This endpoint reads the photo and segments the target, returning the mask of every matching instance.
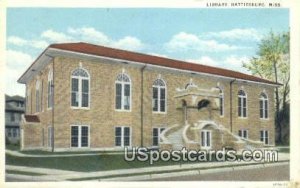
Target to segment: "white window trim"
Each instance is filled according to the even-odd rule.
[[[160,143],[161,129],[166,129],[166,127],[153,127],[152,130],[152,146],[156,147],[158,147]],[[158,129],[158,137],[157,135],[158,139],[158,145],[156,146],[153,144],[153,140],[154,136],[153,131],[154,129]]]
[[[237,113],[239,119],[248,119],[248,114],[249,116],[248,111],[248,100],[247,91],[246,93],[244,89],[242,89],[238,90],[238,91],[242,90],[245,94],[245,96],[239,95],[238,96],[238,100],[241,96],[242,100],[244,97],[246,100],[246,116],[244,116],[243,107],[244,107],[243,104],[243,100],[241,103],[241,115],[243,116],[239,116]],[[238,102],[237,100],[237,104],[238,106]]]
[[[201,146],[201,149],[211,149],[212,147],[212,131],[210,130],[200,130],[200,134],[201,138],[200,142]],[[210,146],[207,146],[207,132],[209,132],[210,136]],[[203,140],[202,136],[202,132],[205,132],[204,136],[205,134],[205,146],[202,145],[202,138]]]
[[[269,114],[270,116],[269,111],[269,100],[268,95],[264,92],[263,92],[266,96],[266,98],[261,97],[261,94],[259,98],[259,103],[262,99],[263,103],[263,117],[261,119],[260,115],[260,111],[259,113],[259,116],[261,120],[269,120]],[[267,102],[267,110],[268,116],[266,119],[265,115],[266,117],[265,110],[265,104],[264,103]]]
[[[70,125],[70,148],[90,148],[90,142],[91,138],[90,131],[90,125],[80,125],[72,124],[74,125]],[[88,146],[86,147],[82,147],[81,144],[81,140],[82,126],[87,126],[88,128]],[[78,127],[78,146],[76,147],[72,146],[72,127]]]
[[[241,138],[248,139],[249,137],[249,131],[246,129],[241,129],[238,131],[241,131],[242,135],[240,136]],[[246,131],[247,137],[245,137],[244,132],[245,131]]]
[[[91,98],[91,89],[90,87],[91,77],[88,71],[82,67],[74,69],[71,73],[70,80],[70,105],[71,109],[77,109],[90,110]],[[88,103],[88,107],[82,107],[82,80],[88,80],[89,86],[89,90],[88,95],[89,99]],[[78,106],[72,106],[72,78],[78,79]],[[81,69],[85,71],[88,75],[88,78],[83,77],[79,76],[73,76],[72,74],[76,69]]]
[[[156,88],[158,88],[158,111],[154,111],[153,108],[153,101],[152,104],[152,112],[155,114],[167,114],[167,86],[165,80],[161,78],[156,79],[153,83],[157,80],[160,79],[158,80],[162,80],[164,84],[164,86],[158,86],[152,85],[152,102],[153,100],[153,90],[154,86]],[[160,94],[161,90],[159,89],[164,88],[165,90],[165,111],[161,111],[160,108],[160,104],[161,98]]]
[[[118,75],[123,74],[124,74],[129,78],[129,82],[126,82],[115,80],[114,91],[115,89],[114,94],[115,92],[114,99],[115,102],[114,107],[115,111],[120,112],[131,112],[132,106],[132,93],[133,95],[132,88],[132,81],[129,75],[125,73],[121,73],[117,75],[118,78]],[[129,109],[124,109],[124,105],[123,104],[124,102],[125,86],[123,85],[128,84],[130,85],[130,98]],[[121,94],[121,109],[117,109],[116,106],[116,85],[117,83],[121,84],[121,89],[122,87]]]
[[[264,145],[270,145],[270,144],[269,140],[270,142],[269,138],[270,134],[269,136],[269,131],[267,130],[260,130],[263,131],[263,138],[262,136]],[[268,133],[268,137],[266,137],[266,133],[267,131]],[[266,144],[265,140],[266,142],[266,138],[267,138],[267,140],[268,144]],[[260,134],[260,136],[261,136],[261,135]],[[260,138],[261,140],[261,137]]]
[[[114,126],[114,134],[113,132],[114,136],[114,146],[117,148],[132,147],[132,127],[130,126]],[[123,135],[124,131],[124,127],[125,128],[128,127],[130,131],[130,137],[129,144],[130,142],[129,146],[124,146],[124,133]],[[116,136],[115,134],[116,128],[121,128],[121,146],[116,146]]]

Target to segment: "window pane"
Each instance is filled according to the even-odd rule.
[[[88,107],[89,105],[89,94],[87,93],[83,93],[82,96],[82,107]]]
[[[158,146],[158,137],[157,136],[153,136],[153,146]]]
[[[268,102],[269,101],[265,100],[265,118],[268,118]]]
[[[121,137],[115,137],[115,146],[121,146]]]
[[[78,135],[79,131],[78,130],[78,126],[72,126],[71,129],[71,146],[74,147],[78,147]]]
[[[125,87],[124,90],[124,109],[129,110],[130,108],[130,86],[129,84],[125,84],[124,87]]]
[[[88,136],[89,131],[88,130],[88,126],[82,126],[81,129],[81,147],[88,147],[88,142],[89,134]]]
[[[115,130],[115,136],[121,136],[121,127],[116,127]]]
[[[116,127],[115,130],[115,145],[117,146],[121,146],[121,127]]]
[[[72,102],[72,106],[78,107],[79,106],[78,99],[78,92],[72,92],[71,100]]]
[[[71,95],[72,106],[78,107],[79,106],[78,93],[79,88],[78,87],[78,79],[72,78],[72,97]]]
[[[130,136],[130,128],[128,127],[124,127],[124,136]]]
[[[79,90],[78,83],[78,79],[74,78],[72,78],[72,91],[78,91]]]
[[[118,83],[116,83],[116,102],[115,106],[116,104],[116,109],[121,109],[121,97],[122,89],[122,85]]]
[[[244,138],[248,138],[247,130],[244,130],[244,136],[243,134]]]
[[[88,93],[89,91],[89,81],[87,80],[82,80],[82,92],[84,93]]]
[[[240,111],[242,111],[241,106],[241,98],[239,96],[238,101],[238,116],[240,117],[242,112]]]
[[[239,129],[238,134],[241,138],[242,136],[242,131],[240,130]]]
[[[223,96],[221,96],[220,101],[220,114],[222,117],[223,113]]]
[[[247,117],[247,110],[245,106],[243,109],[243,117]]]
[[[87,80],[82,80],[82,92],[81,90],[82,94],[82,98],[81,101],[82,99],[81,103],[82,107],[88,107],[89,105],[89,81]]]
[[[153,136],[158,136],[158,128],[153,128]]]
[[[161,101],[163,99],[165,99],[165,88],[160,88],[160,97]]]
[[[124,146],[130,146],[130,136],[125,136],[124,139]]]
[[[210,142],[211,136],[211,132],[207,132],[207,146],[210,147]]]
[[[165,112],[165,100],[161,100],[160,103],[160,110],[161,112]]]
[[[203,130],[201,133],[201,145],[204,146],[205,146],[205,132]]]

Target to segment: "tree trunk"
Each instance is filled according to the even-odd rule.
[[[280,106],[279,91],[277,86],[275,89],[276,111],[275,112],[276,115],[275,120],[275,125],[278,129],[278,138],[277,143],[281,144],[282,143],[281,136],[282,138],[281,134],[282,130],[281,125],[279,121],[280,119],[279,114]],[[275,61],[273,61],[273,65],[274,71],[275,82],[278,83],[277,66],[277,62]]]

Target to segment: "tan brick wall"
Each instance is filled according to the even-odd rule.
[[[90,126],[90,148],[114,147],[114,126],[130,126],[132,131],[132,146],[140,146],[141,142],[141,75],[140,68],[125,64],[119,64],[105,60],[89,61],[81,59],[68,58],[64,57],[54,58],[54,122],[55,144],[55,148],[70,148],[70,126],[78,124]],[[196,75],[180,72],[173,72],[160,69],[146,68],[144,72],[144,109],[143,116],[144,127],[143,132],[144,146],[152,146],[152,128],[157,127],[168,127],[176,124],[183,124],[183,114],[182,109],[177,109],[175,101],[176,88],[184,88],[191,78],[195,84],[202,88],[210,89],[219,83],[224,90],[224,116],[220,118],[217,111],[213,115],[214,120],[230,130],[230,97],[229,80],[221,78]],[[274,116],[273,93],[273,87],[265,85],[252,83],[251,84],[236,82],[233,85],[233,131],[236,135],[239,129],[248,129],[249,138],[255,140],[260,140],[259,131],[263,129],[269,130],[270,144],[274,144]],[[72,71],[79,67],[80,61],[83,68],[89,71],[90,77],[90,109],[73,109],[71,106],[71,80],[70,76]],[[124,69],[131,79],[131,89],[132,99],[130,112],[120,112],[115,110],[115,82],[116,76]],[[31,89],[32,110],[35,114],[35,83],[36,79],[43,79],[43,104],[43,112],[36,113],[41,118],[41,127],[47,130],[47,127],[52,124],[52,110],[47,110],[47,82],[49,69],[53,67],[51,62],[40,74],[38,77],[33,78],[26,86]],[[166,82],[167,88],[167,102],[166,113],[158,113],[152,112],[152,83],[160,76]],[[243,87],[248,97],[248,117],[243,119],[237,117],[237,90]],[[269,120],[259,120],[259,95],[265,89],[269,99]],[[27,106],[27,113],[30,112],[29,106]],[[47,144],[47,136],[45,136],[46,141],[43,142]],[[194,116],[193,120],[198,118]]]

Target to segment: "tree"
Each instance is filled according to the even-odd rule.
[[[269,35],[263,38],[258,45],[258,51],[256,56],[251,59],[249,63],[243,63],[243,67],[244,67],[254,75],[267,79],[271,80],[282,85],[281,87],[275,87],[275,124],[277,133],[277,137],[276,142],[280,144],[284,143],[283,142],[282,137],[282,129],[285,124],[284,122],[290,122],[286,121],[286,117],[287,111],[289,107],[289,94],[290,90],[289,86],[290,76],[290,54],[289,56],[290,48],[289,44],[290,40],[290,36],[289,31],[282,33],[276,34],[272,32],[269,33]]]

